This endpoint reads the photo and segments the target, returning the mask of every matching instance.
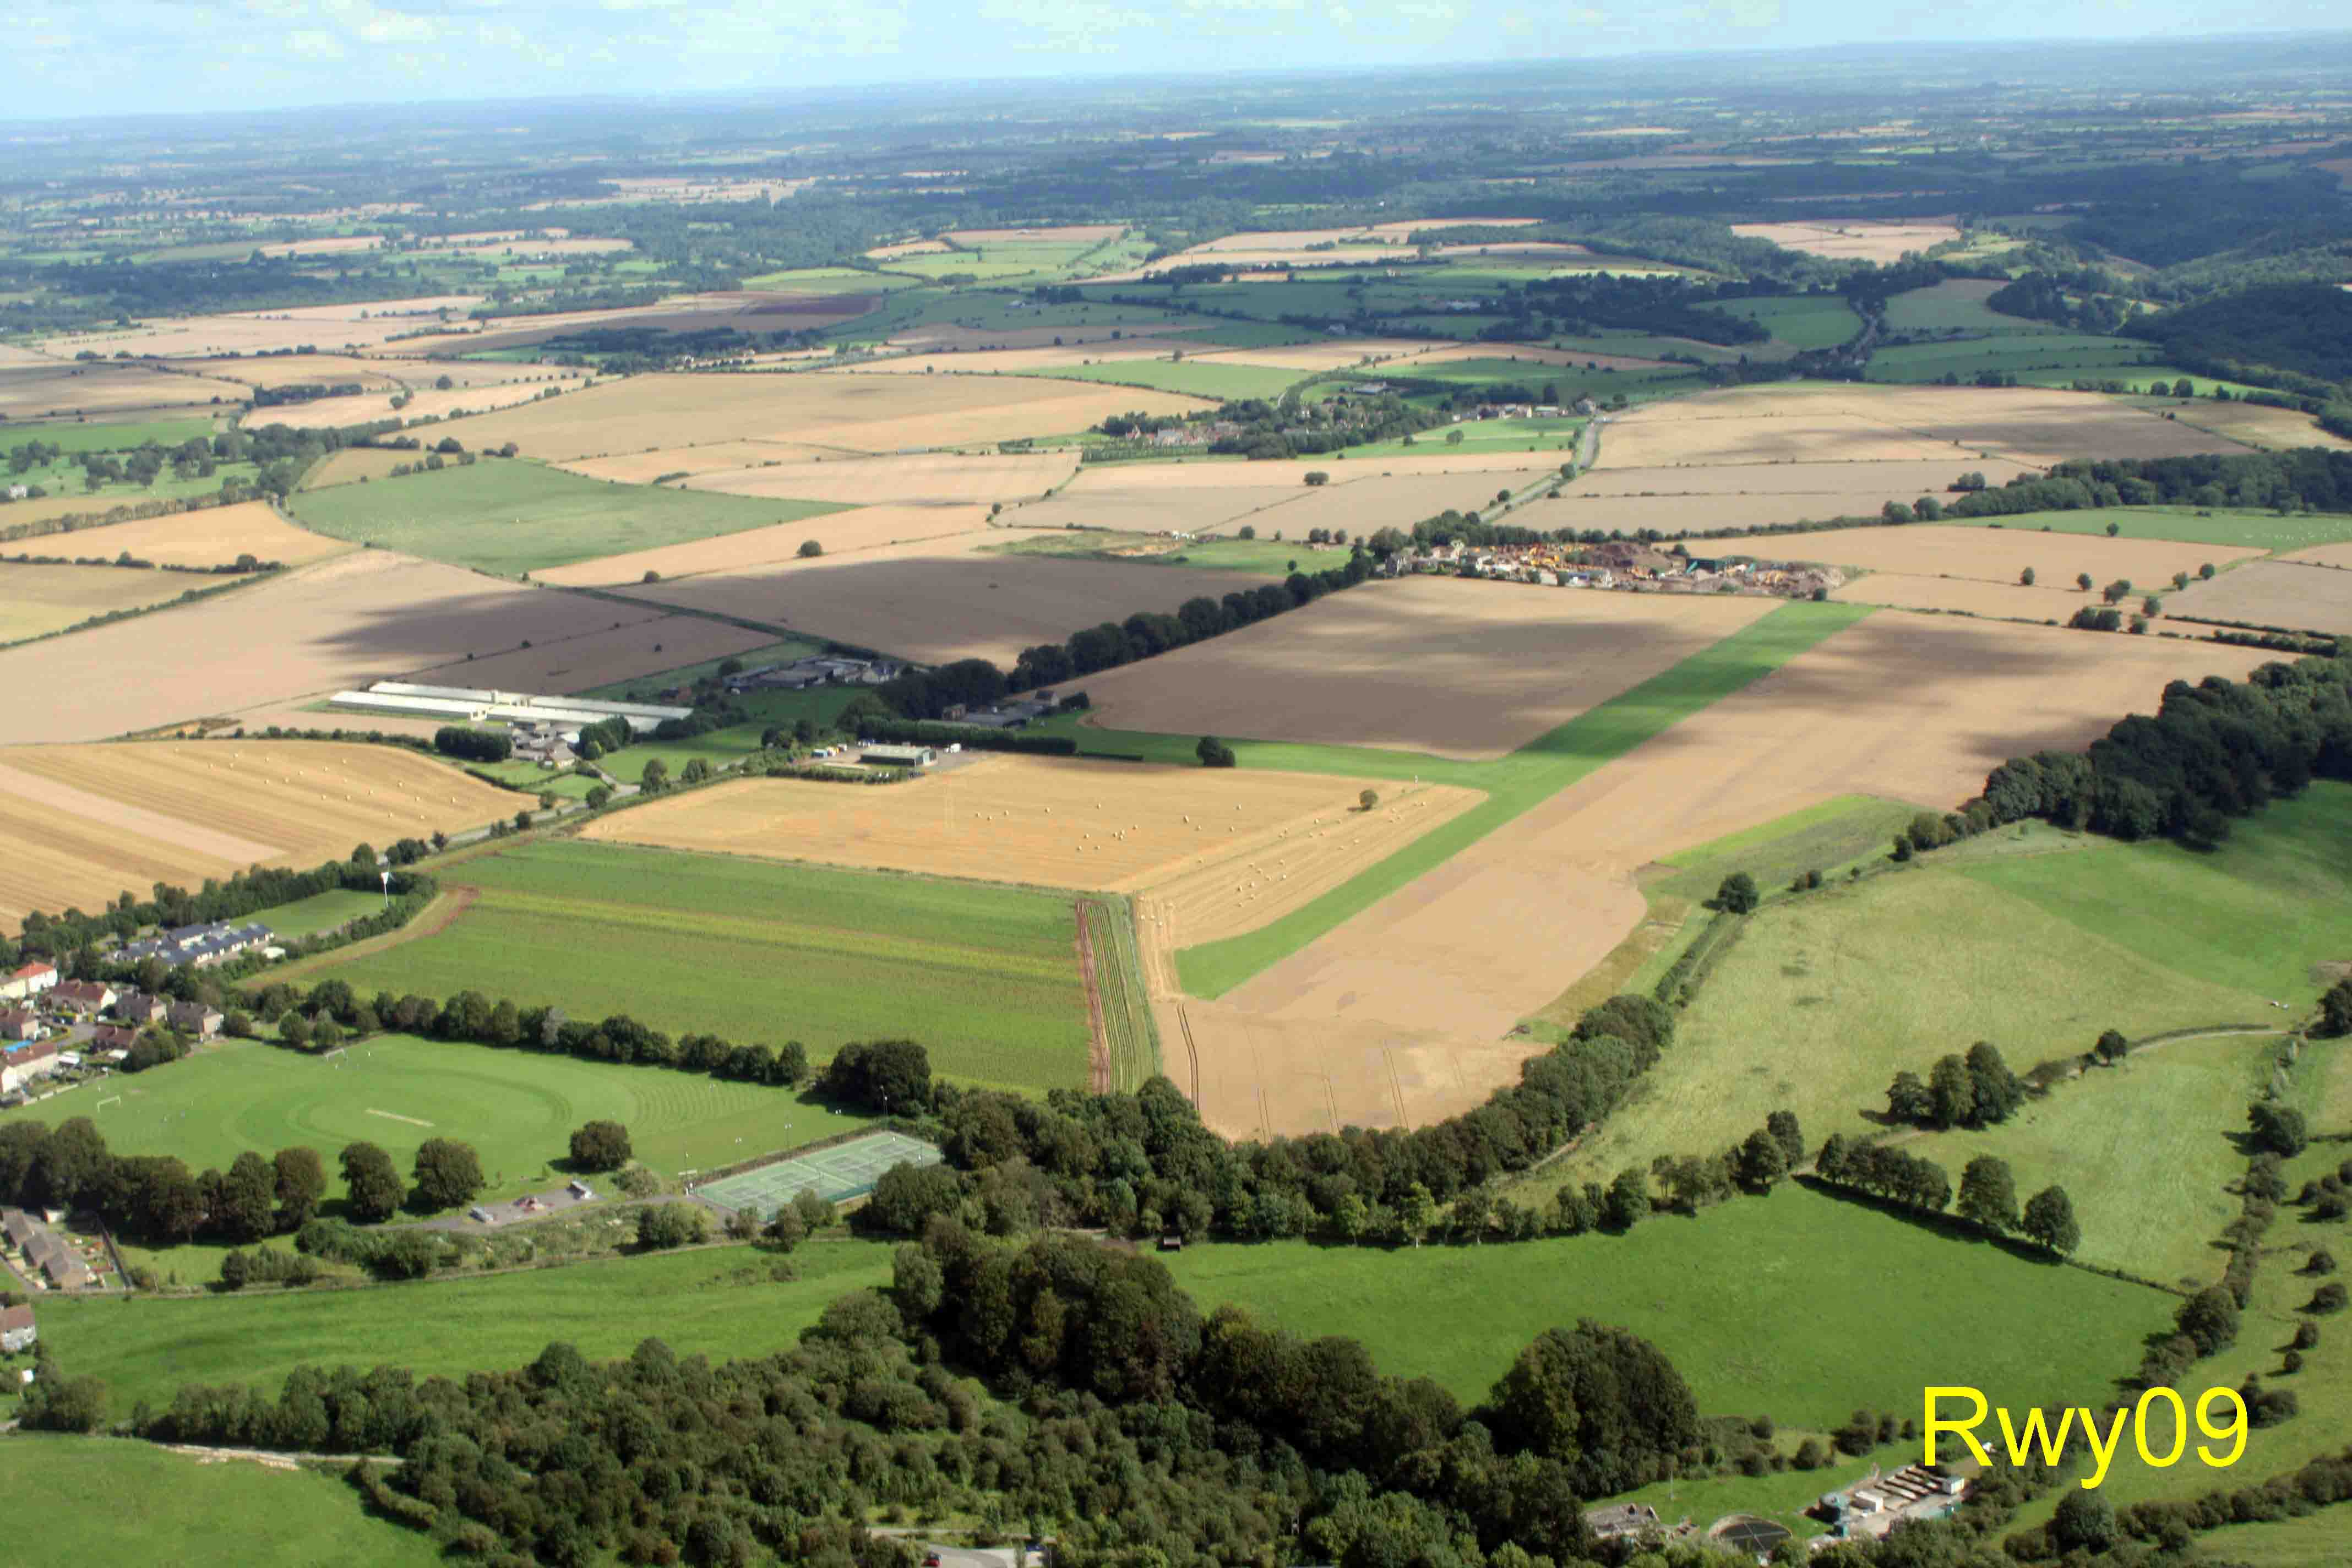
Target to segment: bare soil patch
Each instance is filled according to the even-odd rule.
[[[2294,558],[2245,563],[2207,582],[2192,582],[2188,590],[2165,595],[2167,610],[2173,615],[2352,634],[2352,570],[2322,563],[2352,558],[2341,544],[2300,552]]]
[[[1948,810],[1977,791],[1990,767],[2021,752],[2078,749],[2128,711],[2153,712],[2168,680],[2243,675],[2270,656],[2257,649],[2149,638],[2106,637],[1979,620],[1886,615],[1862,621],[1600,770],[1215,1003],[1183,1002],[1199,1053],[1227,1086],[1219,1125],[1243,1125],[1254,1109],[1263,1131],[1329,1130],[1333,1110],[1309,1091],[1320,1081],[1370,1094],[1400,1054],[1422,1066],[1423,1085],[1391,1096],[1397,1120],[1418,1123],[1484,1097],[1538,1045],[1496,1040],[1603,958],[1639,922],[1645,906],[1634,880],[1640,865],[1844,794],[1868,794]],[[1277,1041],[1294,1054],[1270,1061],[1263,1054]]]
[[[19,742],[89,741],[215,716],[233,715],[462,660],[515,651],[522,641],[542,642],[654,617],[659,607],[636,609],[497,581],[461,570],[380,551],[361,550],[236,593],[0,653],[0,686],[12,692],[7,737]]]
[[[2341,450],[2352,447],[2352,441],[2321,429],[2313,416],[2295,410],[2246,403],[2133,397],[2120,400],[2144,411],[2169,413],[2176,422],[2189,425],[2211,434],[2256,447],[2277,450],[2313,446]]]
[[[1941,217],[1899,220],[1842,219],[1735,225],[1734,231],[1744,237],[1764,238],[1787,248],[1835,259],[1861,260],[1883,264],[1899,260],[1903,255],[1961,238],[1961,232],[1948,215]]]
[[[944,252],[953,248],[943,241],[936,238],[918,240],[872,247],[862,253],[870,259],[887,260],[907,256]]]
[[[467,420],[451,430],[471,447],[517,442],[525,455],[555,461],[647,451],[702,441],[756,440],[796,441],[874,453],[1075,432],[1122,409],[1170,414],[1207,406],[1200,398],[1024,376],[998,378],[752,374],[645,375],[603,384],[551,401]]]
[[[786,461],[698,475],[684,487],[741,495],[825,500],[862,506],[877,503],[948,504],[1003,501],[1035,496],[1071,479],[1078,468],[1075,455],[1049,452],[987,455],[941,454]]]
[[[588,837],[1037,886],[1122,891],[1168,887],[1219,913],[1237,905],[1257,924],[1319,892],[1338,868],[1343,878],[1444,817],[1427,810],[1433,799],[1455,811],[1479,797],[1472,791],[1404,788],[1377,781],[1257,771],[1224,772],[1000,754],[954,765],[901,785],[866,789],[781,779],[733,782],[602,819],[583,830]],[[1381,791],[1386,803],[1367,814],[1358,807],[1359,791]]]
[[[992,531],[838,555],[620,590],[644,603],[736,616],[870,647],[930,664],[979,656],[1010,668],[1024,647],[1065,640],[1073,631],[1143,610],[1172,612],[1189,597],[1261,588],[1264,576],[1147,564],[972,554],[982,545],[1006,542],[1006,534]]]
[[[0,920],[14,927],[30,909],[94,908],[127,887],[143,891],[158,879],[185,886],[257,864],[310,865],[347,854],[353,844],[469,828],[510,814],[516,797],[431,759],[383,747],[312,742],[246,741],[0,749],[0,832],[16,848],[0,866]]]
[[[1416,576],[1393,583],[1369,583],[1274,619],[1149,660],[1086,679],[1096,719],[1112,728],[1382,747],[1463,758],[1496,757],[1660,672],[1777,607],[1763,597],[1603,593]]]
[[[539,582],[560,585],[614,586],[642,584],[648,570],[663,580],[738,573],[798,562],[801,546],[816,539],[827,558],[933,541],[933,553],[965,553],[977,547],[1032,536],[1029,532],[990,531],[986,509],[969,504],[958,506],[905,505],[875,506],[545,570],[535,574]]]
[[[2140,458],[2246,450],[2236,442],[2129,407],[2104,396],[2032,388],[1979,389],[1810,383],[1727,389],[1646,406],[1609,421],[1600,461],[1611,468],[1766,463],[1835,463],[1951,458],[1972,469],[1981,453],[2042,467],[2073,457]]]
[[[352,550],[348,542],[310,532],[287,521],[267,502],[255,501],[226,507],[212,507],[20,541],[7,547],[12,552],[52,554],[115,556],[122,552],[161,564],[189,566],[230,565],[247,553],[261,561],[299,565]],[[180,576],[184,587],[205,586],[213,580]]]

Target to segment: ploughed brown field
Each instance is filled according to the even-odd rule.
[[[1264,575],[1034,556],[975,555],[981,546],[1010,542],[1006,531],[990,531],[942,539],[619,589],[634,601],[735,616],[866,647],[929,664],[983,657],[1009,668],[1025,647],[1065,640],[1077,630],[1141,611],[1173,612],[1188,598],[1264,587]],[[811,531],[823,537],[824,518]]]
[[[737,781],[614,815],[583,828],[585,837],[1045,887],[1150,893],[1183,907],[1188,932],[1244,931],[1294,909],[1481,798],[1476,791],[1301,773],[1193,769],[1012,755],[958,760],[901,784],[865,789],[786,779]],[[1365,787],[1381,797],[1369,812],[1359,802]]]
[[[1233,1136],[1426,1122],[1476,1105],[1542,1045],[1507,1033],[1607,955],[1639,922],[1646,907],[1633,879],[1641,865],[1842,795],[1868,794],[1948,810],[1977,792],[1990,768],[2018,752],[2079,749],[2127,712],[2152,712],[2169,679],[2242,675],[2275,654],[2221,645],[2084,633],[1954,617],[1880,614],[1852,626],[1601,769],[1221,999],[1163,1002],[1163,1038],[1191,1042],[1205,1118]],[[1445,701],[1446,692],[1397,687],[1393,701]]]
[[[1839,464],[1949,460],[1965,469],[1983,469],[1985,458],[2003,458],[2042,468],[2069,458],[2147,458],[2246,451],[2243,445],[2096,395],[2030,388],[1981,389],[1807,383],[1741,386],[1647,405],[1608,421],[1599,461],[1606,468],[1773,463]]]
[[[555,462],[643,452],[702,441],[777,439],[877,454],[1073,433],[1122,410],[1171,415],[1210,406],[1204,400],[1138,389],[1028,377],[987,378],[752,373],[632,376],[551,400],[461,421],[449,429],[471,448],[516,442],[524,455]]]
[[[1768,597],[1598,592],[1423,576],[1360,584],[1283,616],[1149,660],[1086,678],[1095,721],[1117,729],[1372,746],[1464,758],[1496,757],[1655,675],[1779,606]]]
[[[970,505],[870,505],[837,513],[546,569],[534,574],[536,581],[554,585],[608,586],[643,584],[648,571],[663,580],[713,574],[720,575],[799,563],[801,547],[814,539],[826,557],[936,542],[929,554],[962,554],[982,547],[1034,536],[1034,531],[990,530],[986,508]]]
[[[576,595],[518,585],[388,552],[362,550],[229,595],[0,652],[0,687],[11,691],[6,739],[20,742],[86,741],[288,705],[378,679],[516,651],[526,639],[540,648],[664,615],[663,607],[584,602]],[[681,661],[650,652],[612,664],[613,679],[677,667]],[[345,721],[321,713],[308,721],[325,729]]]
[[[258,864],[307,867],[348,855],[354,844],[464,830],[511,815],[518,797],[430,758],[383,746],[299,742],[217,741],[0,748],[0,839],[12,847],[0,862],[0,924],[15,930],[29,910],[96,909],[127,888],[144,896],[157,880],[188,887]]]

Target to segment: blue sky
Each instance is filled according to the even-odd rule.
[[[2336,0],[2244,0],[2222,8],[2175,0],[1976,0],[1960,6],[1899,7],[1875,0],[1665,0],[1636,5],[1593,0],[17,0],[2,119],[277,108],[339,102],[780,89],[877,82],[1592,58],[1636,52],[1792,47],[1948,38],[2097,38],[2341,27]]]

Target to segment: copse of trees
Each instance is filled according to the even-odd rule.
[[[441,726],[435,733],[434,742],[436,750],[446,755],[467,761],[493,763],[508,761],[512,755],[511,735],[506,729],[478,729],[459,725]]]
[[[1983,794],[1958,815],[1965,823],[1980,828],[2033,816],[2126,839],[2170,837],[2194,846],[2210,846],[2227,837],[2230,817],[2250,815],[2275,797],[2297,795],[2314,777],[2352,780],[2352,659],[2307,657],[2292,664],[2266,663],[2242,683],[2213,676],[2194,686],[2178,680],[2166,687],[2157,715],[2126,717],[2084,753],[2043,752],[2007,761],[1989,774]]]
[[[239,1246],[298,1229],[314,1215],[325,1190],[324,1170],[315,1151],[299,1147],[280,1150],[272,1157],[252,1151],[240,1152],[227,1168],[193,1172],[176,1156],[115,1154],[89,1118],[73,1118],[53,1129],[34,1120],[0,1124],[0,1205],[87,1210],[125,1237],[163,1247],[199,1238]]]
[[[1926,1083],[1910,1071],[1897,1073],[1888,1090],[1888,1119],[1933,1129],[1978,1128],[2005,1121],[2022,1104],[2028,1091],[2024,1083],[2011,1070],[1999,1049],[1989,1042],[1977,1042],[1964,1057],[1955,1052],[1937,1060]]]

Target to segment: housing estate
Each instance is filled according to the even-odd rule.
[[[234,925],[225,921],[168,929],[155,937],[124,945],[113,955],[121,962],[139,963],[152,956],[171,968],[185,964],[205,965],[271,942],[273,934],[268,927],[255,921]]]

